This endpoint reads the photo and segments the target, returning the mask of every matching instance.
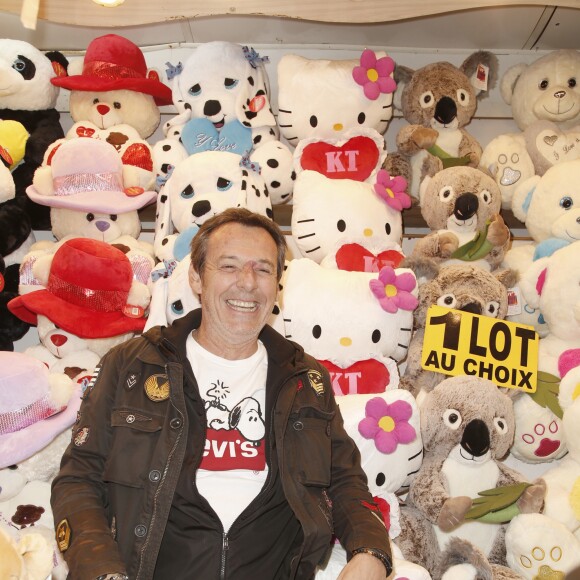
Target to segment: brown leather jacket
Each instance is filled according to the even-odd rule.
[[[93,580],[101,574],[124,571],[133,579],[145,580],[153,577],[158,553],[185,453],[189,430],[193,428],[201,450],[205,439],[205,411],[200,406],[199,419],[187,416],[184,392],[191,389],[199,396],[195,379],[185,355],[185,339],[201,320],[201,310],[196,310],[168,327],[155,327],[142,336],[113,349],[103,358],[97,376],[88,387],[77,422],[73,428],[72,441],[63,457],[60,473],[53,482],[52,505],[56,527],[64,519],[71,533],[65,556],[73,580]],[[316,565],[328,550],[333,532],[340,538],[348,553],[359,547],[372,547],[390,555],[387,531],[367,506],[372,503],[357,448],[344,430],[326,369],[297,346],[266,325],[260,336],[268,354],[266,421],[269,469],[278,469],[284,494],[302,529],[301,540],[286,560],[287,578],[311,578]],[[155,375],[168,378],[170,396],[156,402],[146,395],[145,382]],[[252,542],[251,524],[244,529],[245,542]]]

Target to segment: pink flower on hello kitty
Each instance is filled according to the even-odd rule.
[[[406,192],[407,186],[407,182],[404,177],[398,176],[391,178],[389,173],[382,168],[377,175],[377,180],[374,186],[374,190],[389,206],[398,211],[411,207],[411,198]]]
[[[366,97],[370,100],[376,100],[381,93],[393,93],[396,88],[396,83],[390,75],[393,73],[395,65],[393,59],[387,56],[377,59],[376,55],[371,49],[366,49],[361,53],[360,65],[353,68],[352,74],[353,78],[357,84],[362,86]]]
[[[397,275],[394,269],[390,266],[386,266],[380,270],[378,278],[370,280],[369,286],[374,296],[378,299],[381,306],[387,312],[394,314],[400,309],[405,310],[414,310],[418,305],[418,299],[410,292],[416,287],[416,279],[411,273],[407,272]]]

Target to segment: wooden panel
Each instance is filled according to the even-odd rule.
[[[482,7],[520,5],[579,7],[577,0],[442,0],[438,2],[427,2],[423,0],[335,0],[331,2],[324,0],[245,0],[238,2],[227,0],[164,0],[126,0],[124,4],[114,8],[105,8],[87,0],[40,0],[39,18],[53,22],[77,25],[103,26],[108,27],[131,26],[205,16],[235,14],[278,16],[326,22],[360,23],[365,22],[384,22]],[[19,14],[22,7],[22,0],[2,0],[2,11]]]

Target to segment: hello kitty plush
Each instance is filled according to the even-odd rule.
[[[378,179],[376,185],[350,180],[332,180],[315,171],[304,171],[298,177],[295,186],[292,219],[292,236],[302,255],[327,267],[363,271],[379,271],[383,265],[398,266],[403,257],[400,245],[402,241],[402,224],[401,209],[407,205],[394,206],[393,197],[387,196],[385,186]],[[399,192],[401,198],[409,200],[404,192]]]
[[[400,532],[399,517],[399,502],[396,492],[406,491],[414,474],[420,467],[422,460],[422,446],[419,411],[413,397],[406,391],[395,389],[376,395],[350,395],[337,398],[346,431],[355,442],[361,455],[361,465],[367,476],[370,491],[378,507],[377,513],[382,517],[391,537],[394,541]],[[431,576],[424,568],[403,559],[396,545],[392,542],[394,576],[392,580],[430,580]],[[346,553],[339,543],[334,543],[325,563],[320,565],[315,576],[315,580],[335,580],[346,563]]]
[[[406,356],[412,329],[412,311],[417,306],[415,277],[409,270],[384,267],[379,274],[326,269],[307,258],[290,260],[282,280],[283,288],[280,301],[286,336],[302,345],[309,353],[323,363],[330,372],[335,394],[344,395],[356,393],[378,393],[398,386],[399,375],[396,363]]]

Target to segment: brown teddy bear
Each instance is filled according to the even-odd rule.
[[[507,289],[516,283],[516,273],[511,270],[498,270],[492,274],[478,267],[469,264],[440,266],[434,261],[429,259],[408,257],[401,265],[413,269],[419,282],[419,305],[414,312],[414,324],[415,330],[409,348],[406,367],[403,375],[400,380],[400,387],[410,391],[420,402],[438,384],[445,379],[445,375],[421,368],[421,357],[428,309],[432,304],[500,319],[504,319],[507,313],[508,303]]]
[[[501,263],[510,243],[510,232],[499,213],[501,206],[501,193],[494,179],[483,170],[470,167],[451,167],[424,179],[420,192],[421,213],[432,233],[418,240],[412,251],[412,255],[430,257],[442,261],[451,261],[470,262],[489,270],[497,268]]]
[[[403,175],[410,184],[409,194],[417,198],[421,181],[427,175],[432,175],[444,168],[457,165],[478,166],[482,151],[480,144],[464,128],[474,116],[478,99],[486,97],[497,81],[498,59],[490,52],[478,51],[467,58],[459,68],[448,62],[431,63],[415,71],[402,65],[395,68],[395,79],[398,87],[395,96],[395,106],[402,111],[404,119],[410,124],[399,130],[396,141],[398,152],[387,158],[386,167],[391,175]]]

